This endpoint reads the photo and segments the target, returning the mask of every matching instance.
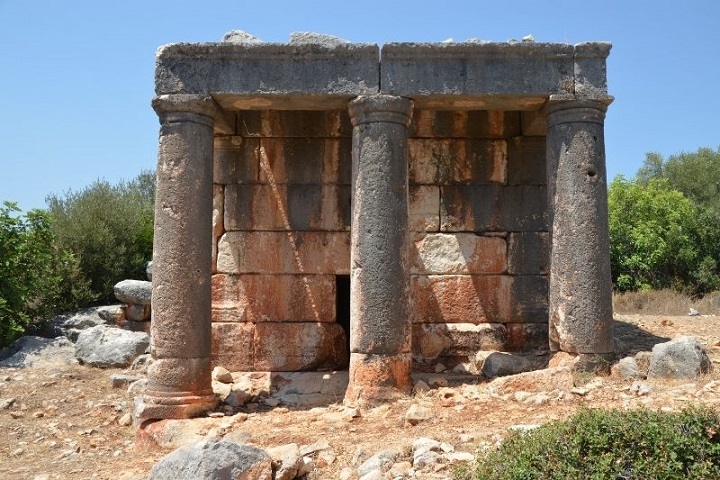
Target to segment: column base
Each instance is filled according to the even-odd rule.
[[[609,374],[615,358],[615,353],[601,353],[583,354],[556,351],[551,353],[551,358],[549,363],[549,367],[569,367],[574,372],[578,372],[600,374]]]
[[[218,405],[218,399],[211,391],[208,393],[199,394],[191,392],[180,392],[174,396],[162,395],[153,395],[153,392],[147,392],[141,397],[135,397],[135,407],[134,416],[137,423],[147,420],[170,419],[186,419],[200,416],[213,409]]]
[[[348,387],[345,396],[345,404],[373,404],[396,399],[410,394],[412,386],[411,376],[412,362],[412,355],[408,353],[395,354],[391,355],[351,353],[350,359]]]

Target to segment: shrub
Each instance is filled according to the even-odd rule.
[[[112,301],[113,284],[125,279],[145,279],[145,265],[152,255],[155,180],[152,172],[144,171],[131,181],[114,185],[99,180],[79,192],[68,192],[63,196],[51,195],[46,199],[52,219],[52,227],[61,247],[77,257],[83,277],[90,286],[91,298],[84,303]]]
[[[47,212],[40,210],[33,210],[24,215],[18,215],[19,210],[15,204],[5,201],[0,208],[0,346],[5,346],[23,334],[28,327],[39,326],[43,319],[64,309],[76,306],[69,298],[82,298],[87,295],[87,286],[80,277],[78,260],[67,252],[61,249],[50,227]]]
[[[720,479],[720,436],[717,432],[720,418],[717,413],[707,408],[697,408],[671,414],[647,410],[623,411],[583,410],[564,422],[549,423],[531,432],[511,434],[498,449],[478,458],[474,465],[456,470],[454,479],[461,480],[480,479],[507,480],[573,479],[631,479],[635,480],[692,479]]]

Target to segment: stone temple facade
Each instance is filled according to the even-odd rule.
[[[233,371],[350,370],[346,402],[387,400],[409,392],[411,371],[438,360],[451,367],[479,350],[519,351],[537,349],[567,352],[591,365],[613,353],[604,138],[604,114],[611,101],[606,84],[607,43],[560,44],[534,43],[353,44],[322,36],[299,36],[287,44],[270,44],[236,33],[220,43],[167,45],[157,52],[155,109],[160,119],[153,284],[152,363],[147,393],[138,409],[142,418],[181,418],[198,414],[215,405],[209,373],[216,364]]]

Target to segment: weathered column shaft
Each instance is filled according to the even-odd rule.
[[[549,285],[549,308],[550,350],[579,354],[607,354],[613,352],[612,288],[611,284],[604,135],[604,117],[608,102],[589,100],[550,101],[546,109],[548,127],[547,136],[548,187],[551,228],[551,263]]]
[[[212,99],[187,95],[168,95],[154,99],[153,105],[161,120],[157,172],[153,273],[151,350],[154,361],[148,370],[149,380],[141,418],[183,418],[196,415],[214,406],[215,400],[211,386],[211,285],[213,122],[215,105]]]
[[[350,102],[349,109],[353,125],[353,178],[351,264],[350,360],[349,383],[345,398],[349,401],[384,400],[409,392],[411,385],[411,337],[408,250],[407,238],[408,210],[407,130],[413,103],[406,98],[382,95],[360,97]]]

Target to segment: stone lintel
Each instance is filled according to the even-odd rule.
[[[200,44],[179,43],[164,46],[157,50],[155,84],[157,95],[181,93],[244,96],[264,96],[313,95],[342,98],[346,101],[358,95],[378,93],[379,49],[376,44],[345,44],[339,45],[301,44],[243,44],[212,43]]]
[[[532,109],[536,101],[554,92],[573,92],[573,65],[574,47],[566,44],[526,43],[459,43],[455,44],[401,43],[390,43],[382,46],[381,92],[410,97],[420,106],[451,102],[490,102],[494,100],[519,101],[519,106],[512,109]]]

